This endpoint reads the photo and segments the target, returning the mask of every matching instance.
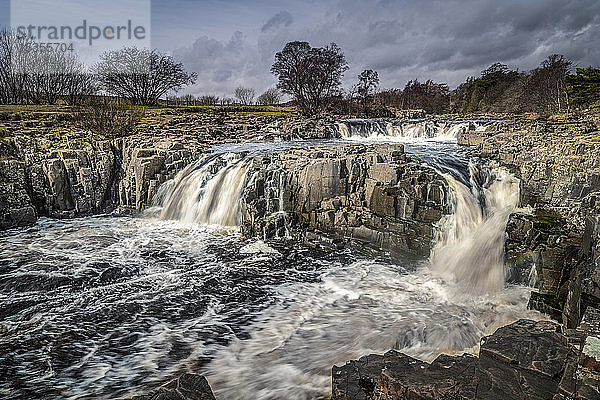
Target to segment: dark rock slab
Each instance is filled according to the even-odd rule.
[[[332,377],[333,399],[355,400],[448,399],[508,400],[513,399],[600,399],[600,338],[591,335],[584,339],[586,332],[573,330],[564,336],[561,325],[550,321],[519,320],[513,324],[500,328],[493,334],[482,339],[479,358],[470,355],[454,356],[442,355],[429,364],[392,350],[384,355],[370,355],[348,363],[341,367],[334,367]],[[595,328],[598,322],[591,313],[586,326]],[[580,354],[578,346],[584,349]]]
[[[197,374],[186,373],[174,380],[147,395],[137,396],[133,397],[132,400],[215,400],[215,398],[208,382],[205,377]]]
[[[568,364],[574,362],[577,357],[574,349],[569,345],[565,336],[561,334],[561,328],[558,324],[547,321],[536,322],[527,320],[520,320],[512,324],[498,329],[493,335],[483,338],[479,356],[479,364],[477,370],[477,398],[486,399],[550,399],[556,394]]]
[[[381,371],[390,365],[396,362],[399,357],[409,357],[392,350],[383,355],[371,355],[365,356],[357,360],[351,360],[341,367],[333,366],[332,373],[332,400],[368,400],[373,399],[374,391],[376,385],[381,375]]]
[[[336,400],[437,399],[441,398],[466,399],[473,399],[475,395],[475,383],[474,379],[477,358],[469,355],[453,356],[442,355],[430,364],[392,350],[383,355],[369,355],[356,360],[350,361],[341,367],[334,366],[332,372],[332,400]]]
[[[406,356],[399,358],[397,363],[392,364],[382,372],[376,391],[379,400],[394,399],[416,399],[431,400],[444,398],[459,399],[475,399],[476,389],[475,373],[478,360],[473,356],[465,354],[461,356],[441,355],[430,364],[417,361]]]

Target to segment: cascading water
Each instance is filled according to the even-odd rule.
[[[240,198],[251,180],[248,150],[228,154],[222,149],[180,172],[175,179],[162,185],[154,198],[160,218],[101,217],[59,221],[43,219],[31,229],[0,234],[0,333],[0,395],[7,398],[130,398],[190,370],[206,375],[218,399],[315,399],[329,396],[331,365],[393,348],[429,362],[440,353],[477,352],[480,338],[500,326],[520,318],[539,318],[537,313],[526,309],[529,289],[517,286],[504,287],[502,269],[502,244],[506,220],[518,201],[518,181],[501,168],[467,166],[466,153],[450,142],[419,142],[404,146],[411,157],[442,172],[451,188],[449,197],[454,213],[441,220],[436,246],[429,260],[399,259],[383,254],[365,256],[351,248],[331,252],[286,241],[267,241],[245,238],[207,225],[238,226],[240,220]],[[270,178],[270,210],[281,236],[288,236],[284,201],[285,171],[276,170]],[[423,128],[424,136],[438,135]]]
[[[337,122],[338,130],[342,138],[347,139],[390,140],[391,139],[403,140],[412,139],[431,139],[443,141],[449,141],[456,140],[459,134],[464,133],[470,130],[484,130],[493,122],[487,121],[456,121],[410,120],[389,120],[367,119],[353,119],[349,120],[341,120]]]
[[[225,226],[238,226],[241,222],[239,201],[246,177],[246,160],[232,155],[223,161],[220,157],[203,161],[183,171],[176,177],[167,194],[164,194],[163,209],[160,215],[160,219],[171,219],[189,222],[207,224],[215,224]],[[214,170],[226,162],[218,171]]]
[[[444,217],[438,228],[438,239],[432,251],[430,258],[433,271],[456,281],[472,294],[495,293],[504,287],[504,268],[503,257],[504,235],[509,216],[516,208],[519,198],[519,181],[507,171],[501,168],[486,168],[476,171],[479,167],[471,163],[471,189],[448,174],[443,174],[450,187],[451,202],[453,206],[453,213]],[[486,177],[486,182],[477,182],[476,177]]]

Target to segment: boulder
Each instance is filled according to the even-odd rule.
[[[174,380],[146,395],[142,395],[133,397],[132,400],[215,400],[215,398],[208,382],[204,376],[190,373],[186,373]]]
[[[476,398],[487,399],[551,399],[559,390],[559,386],[568,364],[575,362],[577,358],[575,350],[569,345],[558,324],[547,321],[536,322],[527,320],[519,320],[513,324],[500,328],[493,334],[482,339],[476,376],[477,384]]]

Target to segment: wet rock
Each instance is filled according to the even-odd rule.
[[[408,357],[394,351],[390,351],[384,355],[371,355],[365,356],[357,360],[351,360],[341,367],[333,366],[332,373],[332,400],[369,400],[373,399],[375,387],[379,380],[382,371],[389,365],[394,364],[399,357]]]
[[[278,123],[277,128],[281,135],[280,137],[285,140],[300,139],[323,139],[339,137],[339,133],[334,120],[332,120],[315,117],[311,118],[296,118],[286,119]]]
[[[37,214],[33,203],[27,191],[26,180],[26,167],[25,163],[14,160],[0,160],[0,229],[6,229],[18,226],[33,224],[37,219]]]
[[[584,394],[594,386],[576,382],[579,376],[575,373],[578,357],[576,348],[561,331],[561,326],[555,322],[521,320],[501,328],[493,334],[482,339],[479,358],[469,355],[455,356],[441,355],[429,364],[392,350],[384,355],[369,355],[332,369],[332,399],[368,399],[389,400],[412,399],[476,399],[487,400],[568,398],[563,396],[579,396],[587,399]]]
[[[197,374],[186,373],[174,380],[147,395],[137,396],[133,397],[132,400],[215,400],[215,398],[208,382],[205,377]]]
[[[181,146],[178,138],[166,139],[133,136],[125,139],[106,140],[90,137],[75,139],[54,139],[57,143],[47,144],[46,138],[18,137],[3,139],[1,148],[10,158],[1,160],[0,185],[3,189],[0,196],[0,229],[30,225],[36,222],[38,216],[64,218],[110,212],[119,207],[141,210],[150,204],[159,186],[201,155],[203,148],[197,145]]]
[[[600,214],[600,149],[598,138],[598,126],[593,116],[583,115],[561,120],[549,118],[545,120],[509,119],[496,124],[485,132],[472,131],[465,137],[459,137],[459,143],[476,145],[475,154],[481,157],[494,159],[506,166],[521,179],[521,206],[529,206],[538,211],[534,218],[528,220],[522,216],[513,216],[509,222],[507,233],[506,259],[510,280],[522,282],[524,272],[535,268],[538,291],[533,294],[530,303],[531,307],[547,313],[570,328],[576,327],[586,306],[600,306],[595,276],[596,266],[589,243],[598,240],[595,232],[596,220]]]
[[[375,390],[376,397],[380,400],[387,400],[408,398],[433,400],[442,398],[463,399],[471,399],[475,398],[476,387],[475,374],[477,363],[477,358],[467,354],[460,356],[453,356],[441,355],[430,364],[418,361],[407,356],[399,357],[396,361],[381,372],[381,377]]]
[[[536,322],[525,320],[521,320],[499,329],[493,335],[483,338],[479,355],[479,364],[477,370],[477,398],[494,399],[524,398],[531,399],[550,399],[558,392],[560,383],[568,364],[576,361],[576,353],[561,333],[560,325],[545,321]]]
[[[294,149],[276,154],[255,157],[248,171],[249,182],[242,199],[244,211],[244,228],[247,234],[266,237],[281,236],[290,233],[300,238],[308,232],[324,232],[339,238],[351,238],[363,241],[380,248],[419,255],[425,255],[429,253],[433,236],[433,226],[450,208],[446,203],[448,187],[446,181],[433,169],[411,162],[404,153],[402,145],[346,145],[337,147],[308,149]]]

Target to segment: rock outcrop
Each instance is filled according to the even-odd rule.
[[[134,400],[215,400],[215,398],[208,382],[204,376],[195,374],[187,373],[146,395],[136,396],[131,399]]]
[[[138,136],[122,139],[106,140],[90,137],[65,137],[54,142],[45,137],[19,136],[2,140],[2,155],[0,177],[0,229],[29,225],[35,222],[39,216],[62,218],[110,212],[121,206],[141,211],[152,199],[159,185],[198,157],[205,148],[191,140],[183,140],[179,138],[157,138]]]
[[[521,320],[499,329],[493,334],[482,339],[478,358],[470,355],[455,356],[441,355],[429,364],[392,350],[384,355],[369,355],[340,367],[334,366],[332,370],[332,400],[343,400],[373,399],[382,400],[419,399],[427,400],[442,399],[483,399],[487,400],[524,399],[597,399],[600,395],[598,376],[600,371],[599,357],[600,341],[594,332],[598,325],[598,319],[591,317],[587,327],[583,326],[577,331],[563,333],[563,327],[555,322]]]
[[[491,129],[484,132],[468,132],[478,137],[464,136],[459,137],[459,143],[471,145],[476,144],[475,155],[496,160],[511,169],[521,180],[521,206],[533,208],[534,212],[528,215],[522,213],[511,216],[507,229],[506,258],[512,279],[529,271],[538,290],[532,294],[530,306],[548,314],[568,327],[576,327],[588,305],[600,306],[600,290],[595,277],[598,262],[594,258],[593,248],[598,247],[597,222],[600,211],[600,136],[597,121],[590,117],[567,120],[508,120],[497,124]]]
[[[254,157],[248,169],[249,183],[243,198],[245,229],[247,234],[268,237],[291,235],[302,236],[309,232],[325,232],[334,237],[358,239],[384,249],[419,255],[427,255],[431,247],[434,231],[434,226],[449,209],[446,181],[433,169],[411,162],[404,153],[402,145],[346,145],[337,147],[322,147],[292,150]]]

